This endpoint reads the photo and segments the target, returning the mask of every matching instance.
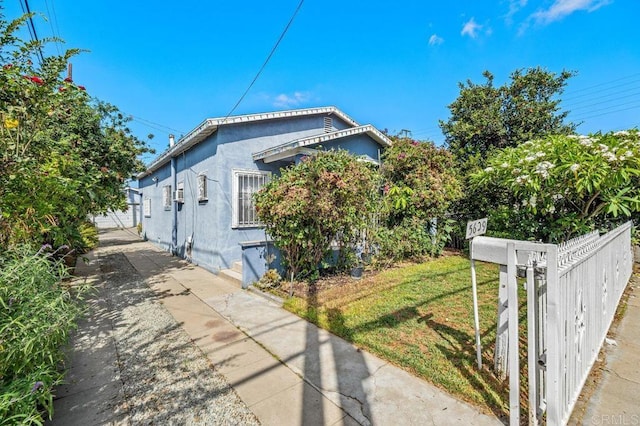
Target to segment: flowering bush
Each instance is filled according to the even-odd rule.
[[[0,140],[0,251],[24,243],[50,243],[56,246],[67,244],[77,249],[81,247],[81,225],[89,214],[97,214],[122,208],[127,204],[122,190],[124,179],[144,167],[137,157],[147,151],[146,145],[130,134],[126,126],[126,119],[111,105],[93,101],[82,86],[74,84],[70,78],[62,78],[68,62],[79,50],[68,50],[64,55],[46,57],[38,67],[30,60],[39,52],[40,44],[23,42],[14,35],[25,22],[26,16],[9,23],[0,15]]]
[[[637,130],[632,130],[606,134],[553,136],[526,142],[515,148],[509,148],[499,151],[488,160],[488,167],[472,176],[473,182],[480,188],[489,191],[505,193],[508,204],[493,206],[492,215],[494,226],[498,223],[505,225],[505,230],[513,231],[517,237],[558,241],[594,228],[608,229],[640,212],[640,136]],[[504,220],[505,211],[511,211],[512,220],[508,224]]]
[[[328,253],[333,239],[341,249],[342,266],[347,267],[351,261],[357,233],[368,226],[377,204],[378,190],[377,172],[370,164],[359,161],[345,151],[325,151],[304,158],[299,164],[282,170],[280,176],[275,178],[255,195],[257,214],[266,227],[267,233],[273,238],[277,247],[282,251],[285,263],[290,273],[297,278],[310,279],[317,277],[319,265]]]
[[[377,233],[380,258],[395,260],[410,258],[417,258],[427,255],[435,256],[440,254],[451,230],[447,218],[452,202],[461,196],[461,187],[455,170],[453,157],[446,149],[436,147],[432,142],[393,137],[393,145],[384,152],[381,170],[385,184],[383,190],[382,226]]]

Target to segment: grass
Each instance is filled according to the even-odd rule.
[[[285,308],[296,314],[413,373],[459,397],[501,417],[508,414],[508,384],[498,381],[492,372],[496,327],[498,284],[498,266],[488,264],[476,264],[477,271],[481,338],[483,350],[483,369],[479,371],[476,364],[473,310],[469,260],[459,255],[450,255],[420,264],[416,264],[388,270],[356,281],[352,280],[337,286],[321,285],[323,289],[304,297],[293,297],[286,300]]]

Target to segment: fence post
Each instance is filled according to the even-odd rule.
[[[507,244],[507,260],[508,314],[508,322],[509,348],[508,352],[509,374],[510,426],[519,426],[520,422],[520,379],[519,356],[519,345],[518,330],[519,326],[518,309],[518,296],[516,254],[515,245],[512,241]]]
[[[509,344],[508,333],[508,290],[507,265],[500,265],[499,280],[498,309],[496,338],[496,342],[494,356],[494,368],[497,375],[500,380],[505,380],[507,375],[508,367],[508,348]]]
[[[547,250],[547,339],[546,343],[547,351],[547,378],[546,387],[547,421],[547,425],[558,425],[562,424],[562,414],[560,402],[562,398],[560,378],[561,370],[561,358],[560,349],[565,342],[561,342],[560,329],[562,325],[560,320],[561,316],[560,312],[561,306],[560,300],[558,257],[558,248],[554,245],[550,245]]]
[[[538,398],[538,349],[537,345],[539,332],[537,318],[537,306],[538,300],[534,272],[533,262],[530,261],[527,265],[526,274],[527,306],[527,340],[528,370],[529,422],[530,425],[538,425],[537,415],[538,403],[537,396]]]

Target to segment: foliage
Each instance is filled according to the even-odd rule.
[[[275,178],[255,195],[257,213],[260,219],[266,226],[267,233],[273,238],[277,247],[282,251],[285,265],[294,277],[303,278],[313,278],[317,276],[320,263],[327,256],[332,240],[336,241],[343,252],[350,252],[360,230],[367,227],[376,208],[376,200],[378,196],[378,174],[370,164],[359,161],[345,151],[332,151],[320,151],[312,156],[304,157],[299,164],[282,170],[280,176]]]
[[[526,142],[515,148],[508,148],[495,153],[488,161],[488,167],[473,176],[473,181],[481,191],[502,193],[504,202],[490,209],[492,224],[501,223],[500,228],[514,231],[518,238],[530,238],[556,242],[598,228],[603,230],[610,229],[640,212],[640,135],[636,130],[585,136],[552,136]]]
[[[392,227],[380,227],[375,234],[379,253],[375,258],[376,266],[381,267],[388,266],[397,261],[408,259],[419,260],[427,256],[435,257],[441,254],[451,233],[451,221],[447,219],[440,219],[440,227],[437,222],[423,221],[415,217],[407,217],[399,225]]]
[[[255,283],[256,287],[263,289],[270,289],[278,287],[281,283],[282,279],[277,270],[273,269],[269,269],[260,279],[257,283]]]
[[[80,253],[85,253],[92,250],[97,247],[99,242],[98,231],[95,225],[90,221],[85,221],[79,225],[79,230],[81,238],[79,246],[76,250]]]
[[[59,349],[67,340],[68,334],[80,312],[79,302],[60,282],[67,271],[62,263],[53,261],[54,253],[48,252],[49,246],[45,246],[35,255],[24,247],[17,247],[12,256],[0,258],[0,418],[10,424],[42,424],[42,409],[46,410],[50,419],[52,412],[52,389],[63,378],[58,368],[64,357]]]
[[[68,62],[79,50],[68,50],[64,55],[45,57],[38,67],[31,60],[42,44],[22,41],[14,35],[24,23],[27,16],[8,23],[0,15],[0,157],[0,250],[27,242],[77,246],[81,240],[80,226],[88,215],[124,208],[126,201],[122,188],[124,180],[144,166],[136,157],[148,149],[126,129],[127,119],[113,106],[92,100],[83,87],[62,76]]]
[[[379,249],[379,258],[394,260],[421,257],[427,255],[434,256],[440,254],[449,233],[447,217],[452,202],[461,195],[461,189],[455,170],[453,157],[446,149],[435,147],[433,143],[425,141],[421,142],[406,138],[392,137],[394,144],[383,153],[383,161],[381,172],[385,181],[382,215],[382,226],[377,230],[376,239]]]
[[[481,162],[491,150],[515,146],[528,140],[551,134],[569,134],[575,129],[575,125],[563,123],[569,112],[560,112],[558,96],[563,92],[567,80],[576,73],[566,71],[556,74],[538,67],[524,70],[516,70],[511,74],[509,83],[496,88],[493,83],[494,77],[488,70],[482,73],[486,80],[484,84],[475,84],[468,80],[466,84],[459,83],[460,93],[458,97],[449,107],[451,115],[447,121],[440,121],[440,125],[450,150],[462,164]]]

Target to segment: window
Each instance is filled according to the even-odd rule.
[[[177,187],[175,195],[175,201],[178,203],[184,203],[184,182],[178,182]]]
[[[270,172],[255,171],[233,170],[233,208],[232,227],[249,227],[262,226],[257,216],[253,198],[253,194],[260,190],[270,179]]]
[[[171,204],[172,200],[171,187],[170,185],[165,185],[163,188],[163,202],[164,210],[171,210]]]
[[[333,131],[333,125],[332,118],[330,117],[324,117],[324,131],[325,133],[329,133]]]
[[[150,198],[145,198],[143,201],[143,213],[145,217],[150,217],[151,215],[151,202]]]
[[[198,200],[199,201],[207,201],[207,182],[206,175],[202,174],[201,174],[197,176]]]

